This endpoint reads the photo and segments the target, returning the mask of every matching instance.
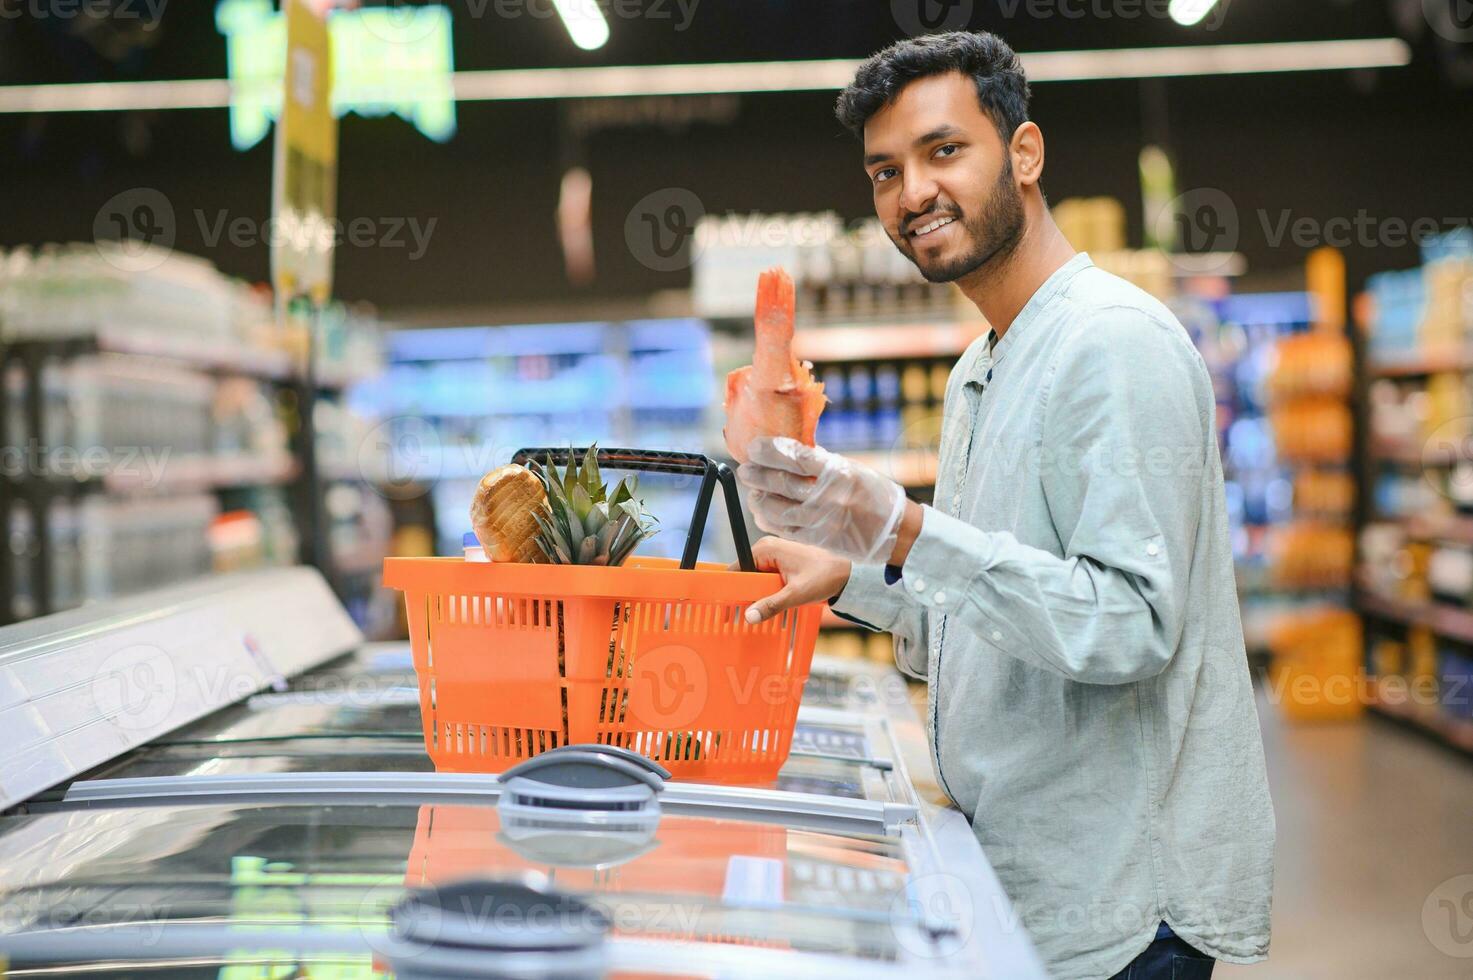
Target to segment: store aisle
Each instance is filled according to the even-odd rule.
[[[1253,968],[1221,965],[1213,976],[1222,980],[1449,980],[1473,976],[1473,877],[1459,893],[1445,887],[1438,894],[1461,904],[1457,910],[1434,899],[1424,927],[1424,907],[1438,886],[1459,875],[1473,875],[1473,763],[1376,718],[1349,725],[1291,726],[1260,696],[1260,711],[1277,818],[1278,844],[1270,961]],[[1443,954],[1433,942],[1462,955],[1462,959]]]

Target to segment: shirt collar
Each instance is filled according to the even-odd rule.
[[[1009,350],[1016,346],[1016,338],[1040,318],[1045,308],[1064,288],[1078,272],[1094,265],[1087,253],[1082,252],[1077,254],[1052,274],[1030,299],[1001,339],[993,343],[995,329],[990,329],[988,335],[990,355],[985,353],[975,360],[967,384],[985,385],[987,373],[1002,361]]]

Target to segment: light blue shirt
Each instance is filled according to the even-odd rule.
[[[1217,959],[1241,963],[1262,960],[1268,948],[1274,827],[1261,739],[1240,623],[1210,376],[1184,329],[1165,306],[1078,254],[1043,285],[993,348],[990,335],[970,345],[951,374],[945,400],[936,495],[898,581],[888,584],[881,566],[857,566],[834,609],[896,636],[896,660],[905,672],[928,681],[930,741],[942,787],[966,814],[1049,967],[1060,978],[1111,977],[1150,944],[1163,920],[1186,942]]]

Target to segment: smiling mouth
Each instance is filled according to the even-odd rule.
[[[956,221],[956,216],[942,216],[922,225],[908,233],[913,240],[922,240]]]

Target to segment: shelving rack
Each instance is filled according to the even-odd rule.
[[[220,451],[217,447],[178,456],[164,434],[157,471],[147,475],[109,462],[96,467],[61,467],[56,418],[48,376],[82,363],[134,364],[175,377],[212,379],[216,387],[246,381],[271,386],[277,410],[290,405],[300,423],[309,420],[320,400],[337,399],[359,379],[360,364],[334,363],[324,375],[315,378],[287,348],[242,343],[221,332],[218,306],[204,312],[217,318],[212,327],[195,331],[179,328],[189,317],[191,296],[149,295],[149,303],[174,303],[164,314],[174,318],[159,329],[143,330],[131,319],[118,320],[105,305],[94,316],[60,305],[39,312],[16,293],[2,305],[17,319],[0,334],[0,378],[5,378],[5,394],[0,399],[0,436],[24,453],[39,452],[38,465],[8,466],[0,478],[0,525],[10,543],[0,561],[0,623],[49,613],[99,595],[81,583],[94,581],[85,567],[72,568],[76,587],[57,592],[58,562],[71,559],[54,551],[52,509],[61,500],[73,505],[96,497],[129,507],[222,497],[227,500],[277,487],[291,495],[299,553],[283,556],[288,561],[305,560],[322,568],[346,602],[364,589],[362,554],[344,568],[328,547],[320,500],[331,485],[363,478],[352,470],[316,477],[317,444],[313,426],[298,424],[282,449]],[[224,283],[223,277],[194,260],[178,257],[189,267],[190,285]],[[96,449],[95,459],[115,459],[114,446],[67,446],[74,457]],[[188,570],[187,575],[208,573],[209,551],[202,525],[197,543],[206,565]],[[14,532],[17,513],[32,530],[23,554]],[[213,441],[215,431],[204,406],[201,424]],[[18,589],[22,572],[28,592],[22,604]]]
[[[1361,407],[1368,431],[1360,477],[1366,502],[1361,514],[1355,601],[1366,627],[1367,699],[1372,712],[1473,756],[1473,590],[1464,587],[1464,571],[1473,568],[1473,509],[1469,497],[1473,452],[1466,423],[1473,410],[1473,237],[1463,233],[1425,242],[1422,268],[1374,276],[1357,307],[1357,324],[1367,349]]]

